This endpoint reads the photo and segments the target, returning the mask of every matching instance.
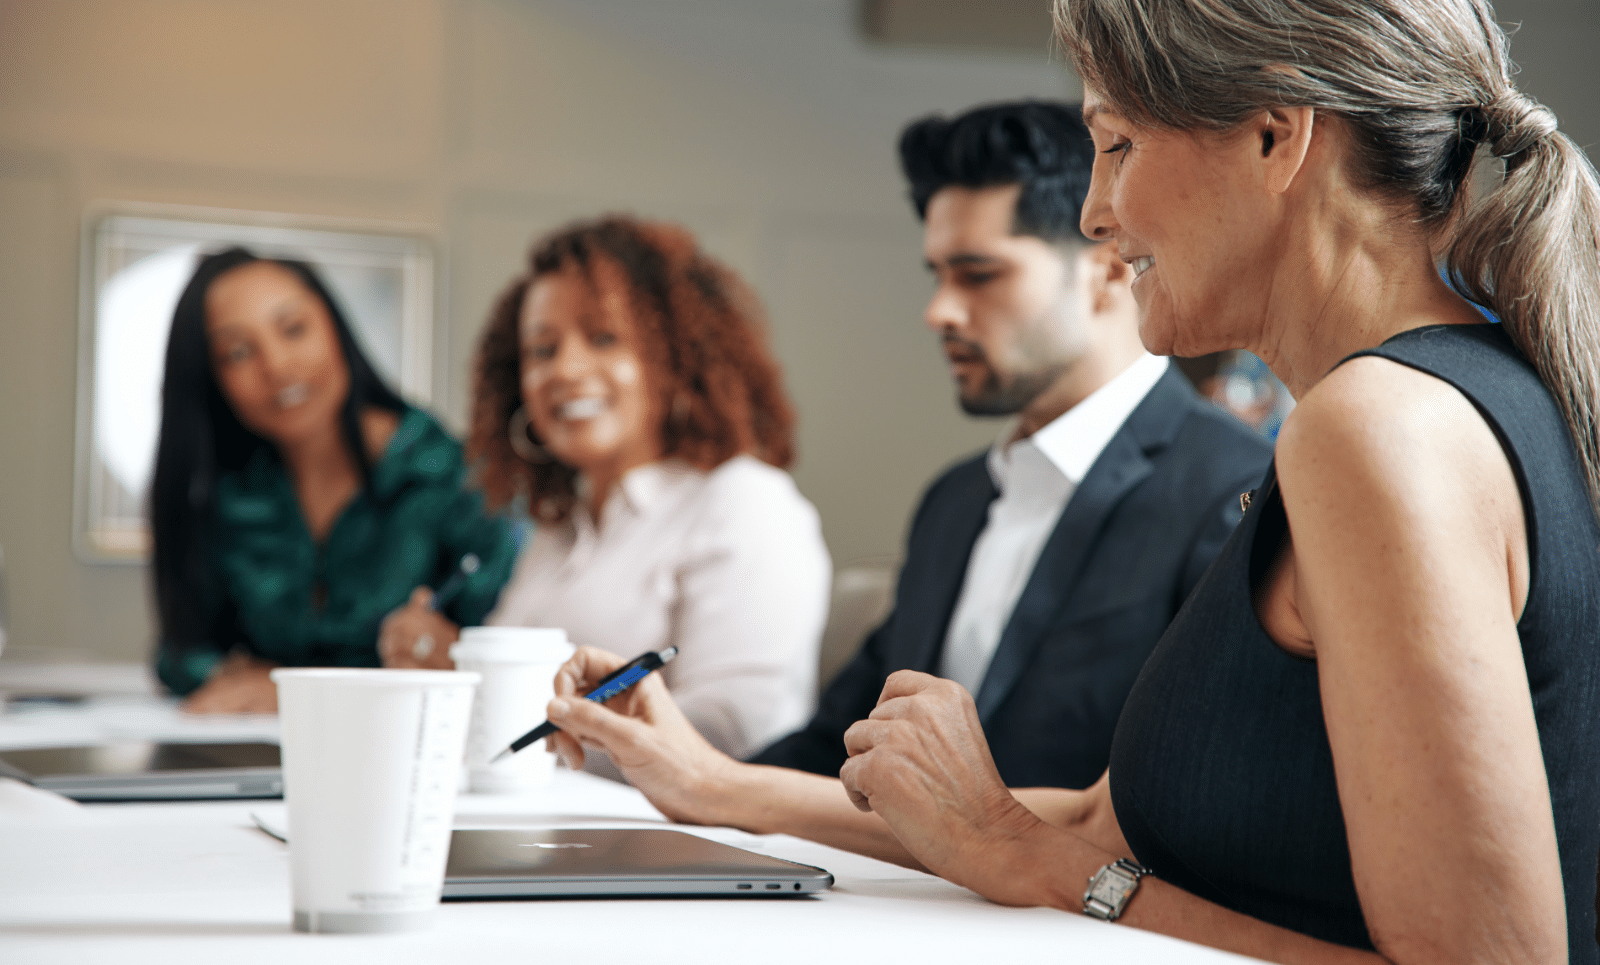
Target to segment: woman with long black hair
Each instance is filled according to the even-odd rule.
[[[154,542],[154,589],[161,631],[155,667],[163,683],[198,712],[271,711],[277,698],[267,671],[278,665],[378,666],[378,628],[385,615],[458,571],[473,570],[445,609],[459,624],[477,623],[493,606],[516,551],[507,521],[485,515],[480,497],[462,488],[464,466],[459,445],[427,414],[404,403],[364,358],[337,304],[310,265],[233,248],[203,258],[177,304],[166,356],[160,433],[150,508]]]

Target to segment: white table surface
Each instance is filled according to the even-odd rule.
[[[308,935],[291,932],[287,847],[254,828],[251,811],[281,827],[282,802],[102,805],[82,806],[11,781],[0,780],[0,963],[283,965],[434,962],[495,963],[637,962],[642,963],[945,963],[1008,962],[1227,963],[1248,959],[1054,910],[1003,908],[942,879],[783,835],[755,836],[733,829],[684,827],[680,829],[829,870],[837,884],[817,897],[784,899],[556,900],[444,903],[432,930],[398,935]],[[275,732],[271,717],[195,720],[149,698],[102,698],[71,706],[30,706],[0,714],[0,748],[130,737],[269,737]],[[559,771],[551,786],[517,796],[462,795],[457,801],[457,827],[585,827],[663,825],[665,819],[633,789],[585,774]]]

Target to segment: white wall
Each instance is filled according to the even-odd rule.
[[[101,201],[172,203],[409,223],[431,233],[441,247],[447,310],[436,344],[435,408],[458,430],[465,424],[466,368],[486,310],[535,235],[569,218],[618,209],[682,221],[746,276],[768,302],[775,344],[801,415],[798,483],[819,508],[836,562],[897,553],[907,516],[923,483],[945,463],[988,442],[996,426],[957,414],[937,349],[918,321],[927,284],[892,148],[897,131],[911,117],[1006,97],[1076,97],[1077,82],[1044,58],[875,49],[856,39],[847,0],[0,0],[0,539],[12,610],[12,656],[140,658],[152,639],[143,569],[76,561],[70,544],[78,331],[78,248],[84,211]],[[1501,19],[1526,21],[1514,48],[1525,88],[1545,100],[1582,144],[1600,143],[1594,52],[1600,45],[1600,1],[1505,0]]]

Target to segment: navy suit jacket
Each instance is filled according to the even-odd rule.
[[[1106,446],[1066,505],[1007,623],[975,701],[999,773],[1009,786],[1087,787],[1107,768],[1112,734],[1125,698],[1150,651],[1242,516],[1239,495],[1261,481],[1272,452],[1268,442],[1196,394],[1174,366],[1160,379]],[[950,469],[929,488],[912,522],[894,610],[823,693],[812,721],[756,755],[752,761],[836,776],[846,757],[842,733],[873,710],[888,675],[903,668],[936,674],[951,617],[963,584],[969,557],[997,493],[982,453]]]

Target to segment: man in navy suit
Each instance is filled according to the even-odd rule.
[[[887,676],[901,668],[940,674],[971,689],[996,766],[1008,786],[1087,787],[1105,771],[1113,729],[1127,693],[1151,649],[1241,516],[1240,493],[1256,486],[1270,457],[1269,443],[1197,395],[1167,360],[1146,355],[1137,335],[1136,277],[1150,265],[1123,262],[1113,244],[1091,244],[1077,228],[1095,154],[1076,105],[1029,102],[980,107],[954,119],[930,118],[912,124],[901,137],[900,154],[915,209],[924,222],[924,255],[937,283],[924,318],[943,343],[962,408],[971,415],[1013,416],[992,449],[956,465],[932,484],[913,518],[894,610],[826,689],[810,723],[750,760],[835,777],[847,757],[842,733],[874,709]]]

